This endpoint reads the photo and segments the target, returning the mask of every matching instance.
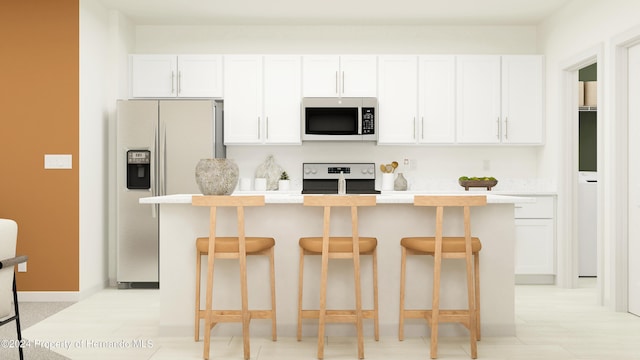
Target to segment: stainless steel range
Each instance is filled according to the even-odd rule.
[[[337,194],[338,186],[338,180],[341,171],[346,179],[346,192],[349,194],[378,194],[380,191],[375,190],[375,163],[303,163],[303,194]]]

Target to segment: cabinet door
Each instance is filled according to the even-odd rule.
[[[542,275],[555,273],[554,230],[554,223],[553,219],[515,219],[516,243],[515,274],[533,274]]]
[[[339,90],[340,94],[345,97],[376,97],[377,93],[377,60],[376,56],[366,55],[350,55],[340,57]]]
[[[544,109],[543,102],[543,57],[538,55],[514,55],[514,56],[502,56],[502,143],[533,144],[541,144],[543,140],[543,113]]]
[[[499,143],[501,138],[500,133],[500,56],[482,55],[480,56],[458,56],[456,65],[457,81],[456,91],[457,95],[456,113],[457,123],[457,142],[462,143]]]
[[[301,100],[301,58],[297,56],[264,56],[264,106],[265,128],[265,142],[269,143],[292,144],[299,144],[301,140],[300,132]]]
[[[180,55],[178,58],[178,73],[177,92],[179,97],[197,97],[218,98],[222,97],[222,57],[218,55]]]
[[[130,58],[131,97],[176,97],[176,81],[177,59],[175,55],[131,55]]]
[[[303,57],[303,97],[333,97],[339,95],[339,57],[334,55],[312,55]]]
[[[381,56],[379,60],[379,66],[378,81],[379,85],[378,106],[378,119],[379,125],[378,144],[407,144],[416,142],[416,119],[418,107],[418,73],[417,56]]]
[[[419,105],[418,138],[420,143],[454,143],[455,137],[455,56],[420,56],[419,61]]]
[[[261,127],[262,101],[262,62],[260,56],[248,55],[225,56],[224,71],[225,96],[224,105],[224,144],[255,144],[261,142],[263,131]]]

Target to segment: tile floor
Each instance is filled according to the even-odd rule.
[[[484,337],[479,344],[478,359],[507,360],[531,360],[535,359],[554,360],[640,360],[640,318],[626,313],[614,313],[596,305],[593,282],[588,280],[580,289],[560,289],[553,286],[516,286],[516,313],[517,333],[516,337]],[[153,291],[108,289],[67,308],[24,331],[24,336],[33,341],[38,340],[41,346],[49,345],[57,352],[72,359],[113,359],[150,360],[202,359],[202,342],[195,343],[192,338],[171,338],[159,337],[155,325],[159,318],[157,297]],[[294,338],[280,337],[276,343],[264,338],[251,338],[252,359],[263,360],[316,359],[316,338],[309,337],[298,343]],[[406,339],[402,343],[392,336],[376,342],[371,339],[365,339],[365,357],[370,360],[387,359],[424,360],[429,358],[427,337]],[[212,340],[211,360],[242,359],[242,337],[219,337]],[[325,360],[356,360],[356,346],[354,338],[327,337]],[[468,340],[464,338],[440,338],[439,359],[468,359]]]

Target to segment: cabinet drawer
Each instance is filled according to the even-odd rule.
[[[536,201],[535,203],[521,203],[515,205],[515,218],[554,218],[554,198],[550,196],[543,197],[535,197]]]

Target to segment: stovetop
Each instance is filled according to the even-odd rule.
[[[337,184],[341,171],[346,181],[346,190],[347,194],[377,194],[381,192],[375,189],[375,163],[303,163],[303,185],[302,194],[337,194]]]

